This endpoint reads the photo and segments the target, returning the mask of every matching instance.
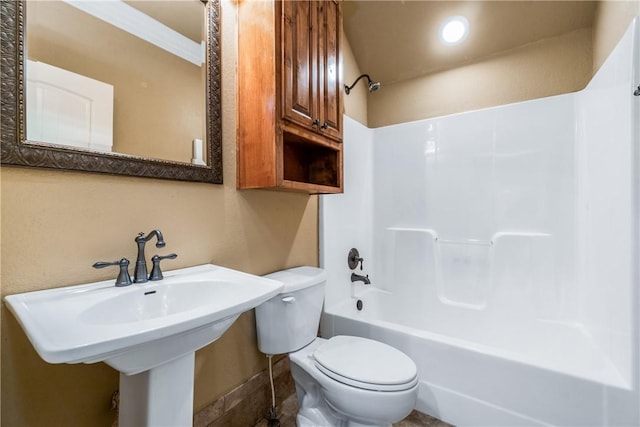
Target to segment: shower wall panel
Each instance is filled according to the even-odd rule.
[[[572,321],[576,316],[573,260],[575,231],[575,206],[574,153],[576,145],[574,99],[569,95],[382,128],[375,131],[374,174],[375,192],[373,234],[376,260],[375,273],[382,288],[437,286],[440,303],[472,309],[508,312],[526,312],[534,319]],[[417,248],[397,257],[398,239],[408,240],[409,233],[416,233],[415,239],[432,236],[434,248],[426,251]],[[411,269],[410,265],[433,265],[433,281],[423,281],[424,274],[408,275],[399,284],[397,272]],[[540,277],[535,286],[527,286],[528,281],[520,278]],[[560,295],[560,301],[548,298],[550,292]],[[390,241],[397,256],[389,257]],[[519,252],[508,248],[515,246],[522,248]]]
[[[629,387],[632,373],[633,336],[638,334],[637,327],[638,317],[633,312],[638,296],[638,289],[630,284],[638,283],[638,199],[639,195],[638,160],[639,152],[637,130],[640,114],[638,107],[639,97],[630,96],[639,83],[640,55],[636,29],[633,24],[585,90],[576,94],[579,142],[576,159],[577,207],[578,234],[577,239],[578,262],[576,266],[581,287],[581,319],[601,348],[605,349],[609,358]]]
[[[320,243],[324,250],[320,252],[320,265],[336,266],[327,270],[328,282],[337,284],[335,291],[327,292],[325,304],[329,305],[350,297],[353,290],[350,284],[347,261],[350,248],[357,248],[364,259],[363,267],[368,272],[370,267],[374,265],[372,246],[373,193],[372,164],[373,147],[371,130],[345,115],[343,123],[345,135],[349,135],[349,140],[343,142],[343,152],[345,157],[350,159],[349,167],[344,168],[344,193],[320,198],[320,227],[325,230],[331,230],[327,233],[320,233]],[[365,270],[357,272],[364,274]]]

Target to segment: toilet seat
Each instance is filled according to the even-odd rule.
[[[414,362],[402,352],[386,344],[365,338],[349,336],[337,336],[328,340],[313,352],[313,357],[316,366],[322,373],[335,380],[353,387],[374,391],[398,391],[410,389],[417,384],[417,369]]]

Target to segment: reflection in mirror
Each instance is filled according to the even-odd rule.
[[[205,109],[205,93],[204,6],[199,0],[179,1],[98,1],[50,0],[46,1],[28,1],[26,11],[27,140],[182,162],[203,164],[203,149]]]
[[[221,146],[219,20],[219,0],[60,0],[3,2],[1,27],[3,52],[2,70],[2,163],[218,183],[222,183]]]

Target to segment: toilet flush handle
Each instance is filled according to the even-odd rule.
[[[291,296],[285,296],[287,297],[283,297],[282,300],[284,302],[290,304],[295,302],[295,297]]]

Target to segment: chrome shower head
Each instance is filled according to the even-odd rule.
[[[381,83],[379,82],[373,82],[369,76],[368,74],[362,74],[357,78],[351,86],[349,86],[345,85],[345,94],[349,95],[349,94],[351,90],[358,82],[358,81],[364,77],[366,77],[368,81],[368,88],[369,92],[373,92],[378,91],[381,87]]]

